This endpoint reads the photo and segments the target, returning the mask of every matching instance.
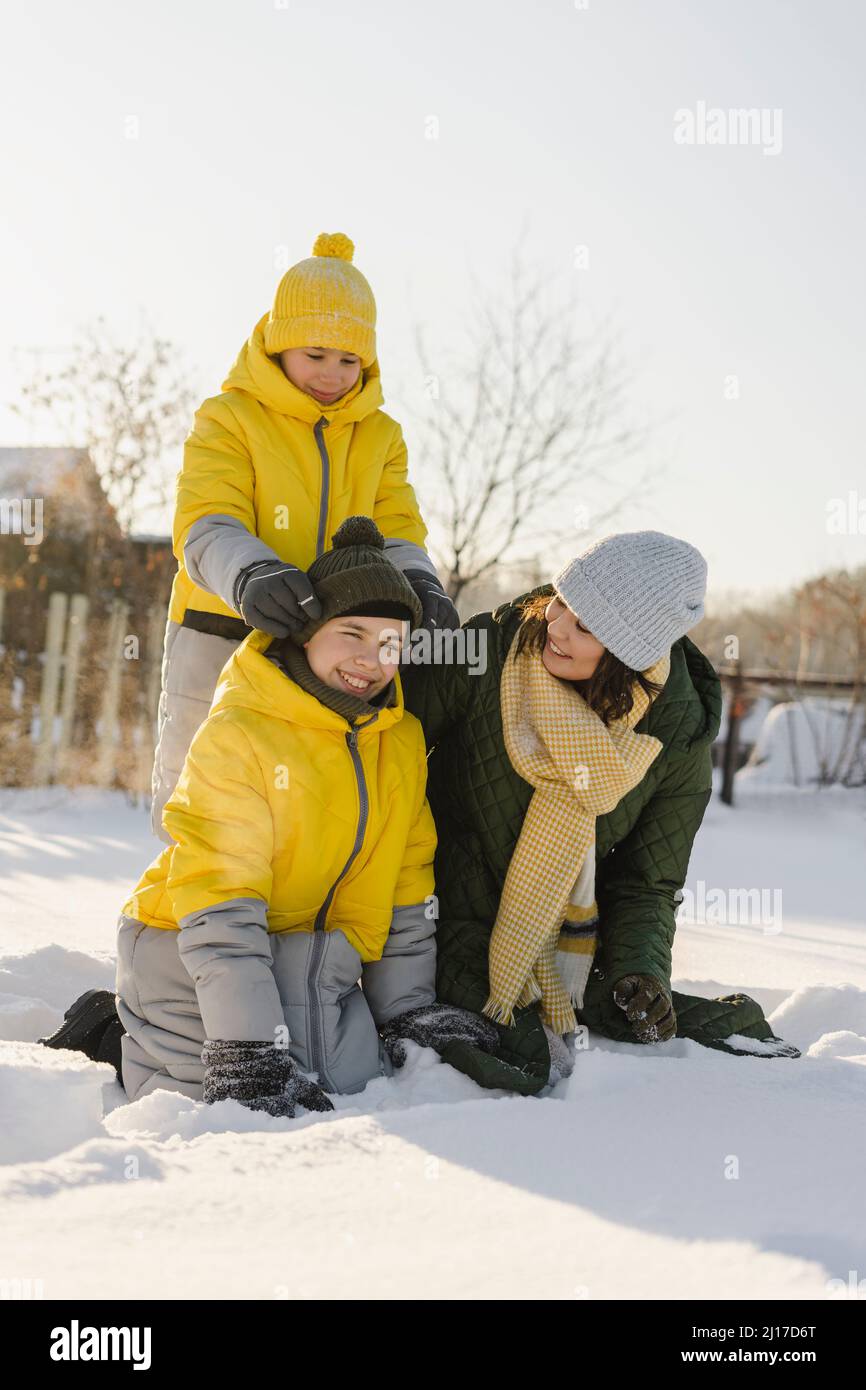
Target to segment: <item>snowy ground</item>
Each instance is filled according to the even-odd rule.
[[[83,988],[113,985],[114,924],[120,903],[154,850],[143,812],[105,794],[0,792],[0,1113],[0,1280],[38,1281],[44,1297],[461,1298],[833,1298],[866,1277],[863,1150],[866,1133],[866,909],[863,902],[865,794],[771,790],[746,782],[733,812],[713,800],[694,851],[675,949],[674,986],[707,995],[742,989],[760,1000],[778,1033],[804,1050],[800,1060],[729,1057],[682,1040],[647,1048],[592,1039],[570,1078],[539,1099],[522,1099],[484,1091],[414,1045],[404,1072],[337,1101],[335,1114],[283,1121],[253,1114],[230,1102],[208,1108],[164,1092],[129,1105],[109,1068],[34,1044]],[[745,920],[734,896],[762,889],[764,908]]]

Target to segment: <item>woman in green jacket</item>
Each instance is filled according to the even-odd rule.
[[[482,658],[474,669],[453,650],[430,663],[404,667],[405,705],[422,721],[429,755],[428,796],[437,826],[438,998],[490,1017],[501,1035],[497,1056],[460,1041],[443,1048],[443,1058],[483,1085],[533,1094],[571,1070],[575,1037],[584,1045],[592,1032],[620,1041],[655,1043],[679,1035],[734,1054],[799,1056],[798,1050],[775,1037],[758,1004],[743,993],[710,1000],[681,994],[671,989],[671,956],[678,896],[683,886],[693,842],[711,794],[711,746],[720,726],[721,684],[712,665],[685,634],[702,618],[707,563],[692,545],[657,531],[610,535],[574,560],[549,584],[469,620],[454,638]]]

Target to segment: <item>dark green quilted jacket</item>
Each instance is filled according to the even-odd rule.
[[[499,690],[502,665],[520,622],[522,596],[490,613],[475,615],[463,628],[477,628],[487,664],[483,674],[473,674],[469,664],[411,666],[402,673],[406,706],[422,721],[429,753],[428,795],[439,833],[435,872],[439,908],[437,989],[440,999],[479,1012],[488,996],[488,944],[507,870],[534,789],[513,770],[503,740]],[[635,1040],[624,1014],[612,1001],[612,986],[631,972],[653,975],[669,987],[677,894],[684,884],[692,845],[711,794],[711,745],[719,730],[722,704],[720,682],[712,664],[687,636],[672,645],[670,677],[635,730],[656,736],[664,745],[644,777],[611,812],[597,818],[596,894],[600,918],[600,943],[579,1019],[587,1028],[623,1040]],[[453,1044],[446,1059],[484,1084],[535,1094],[549,1079],[549,1052],[536,1005],[517,1012],[515,1027],[500,1027],[502,1062],[463,1044]],[[674,994],[678,1033],[718,1047],[726,1036],[774,1037],[757,1004],[741,994],[714,1001]],[[547,584],[531,593],[553,593]]]

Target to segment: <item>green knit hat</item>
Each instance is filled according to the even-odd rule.
[[[405,576],[385,555],[385,538],[371,517],[357,514],[346,519],[332,537],[332,549],[319,556],[307,569],[307,575],[322,605],[322,615],[291,635],[292,642],[301,647],[328,621],[339,616],[362,613],[408,619],[412,628],[421,626],[423,615],[421,603]]]

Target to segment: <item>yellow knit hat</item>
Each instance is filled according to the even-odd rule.
[[[354,251],[353,242],[342,233],[321,234],[316,238],[312,257],[300,261],[286,272],[279,283],[264,333],[265,351],[272,355],[292,347],[315,346],[339,349],[359,355],[363,367],[368,367],[376,357],[375,329],[376,305],[370,285],[360,271],[351,264]]]

